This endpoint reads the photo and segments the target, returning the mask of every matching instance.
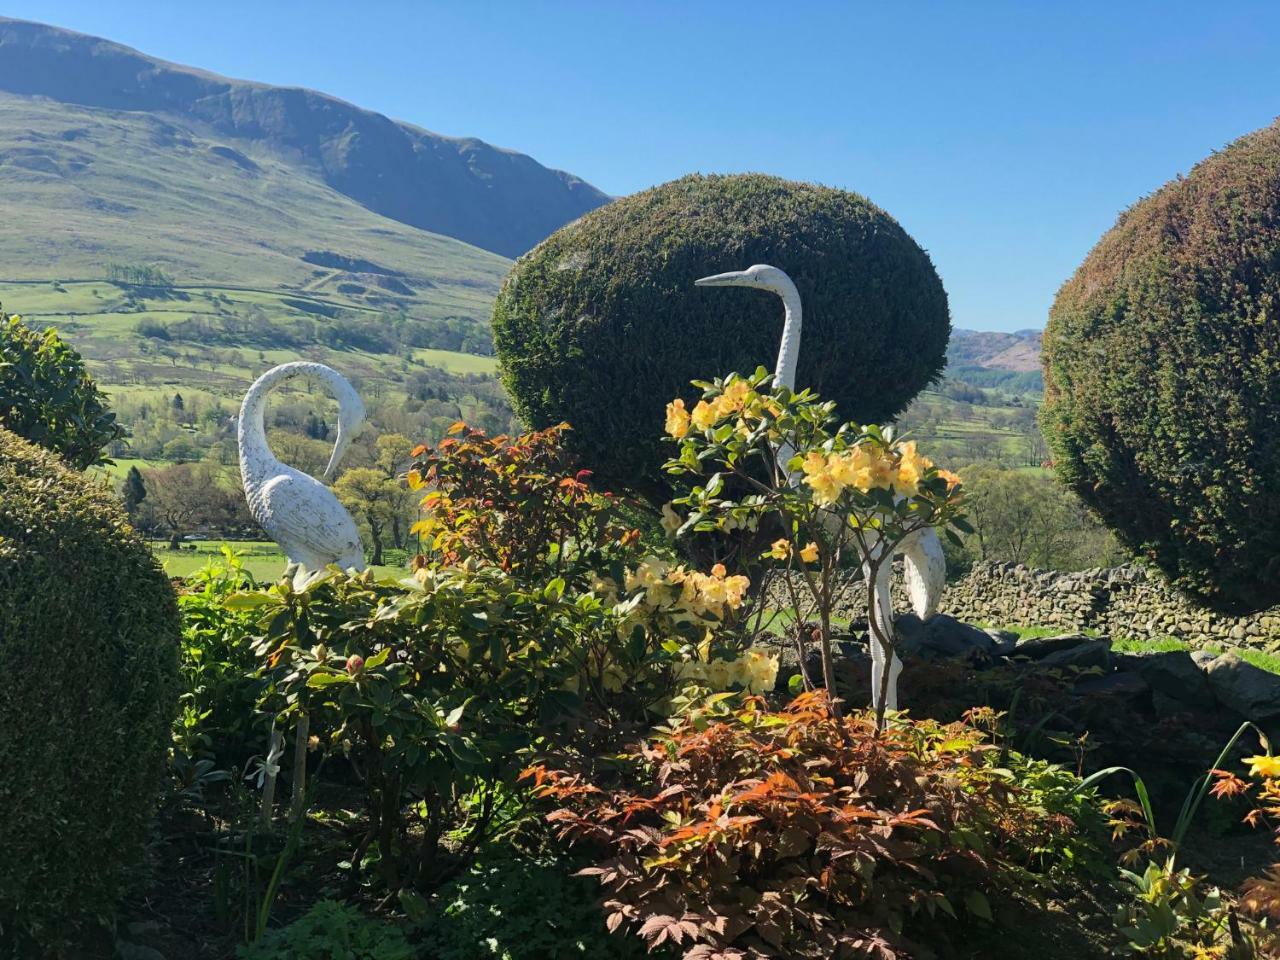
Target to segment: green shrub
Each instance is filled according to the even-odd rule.
[[[666,456],[658,438],[665,403],[674,396],[691,397],[690,380],[733,370],[774,369],[783,325],[779,299],[761,291],[695,288],[696,278],[766,262],[789,272],[803,300],[803,342],[800,350],[798,382],[837,402],[842,419],[875,423],[894,418],[943,369],[950,324],[946,296],[928,256],[890,216],[857,194],[760,175],[686,177],[602,207],[562,229],[517,262],[494,304],[493,330],[504,381],[520,417],[538,429],[567,421],[575,428],[568,438],[587,464],[607,480],[655,493],[665,488],[659,469]]]
[[[270,736],[270,721],[255,709],[265,683],[257,674],[261,663],[253,648],[255,622],[252,612],[228,608],[227,597],[254,587],[254,581],[237,556],[224,545],[222,559],[211,562],[191,576],[178,600],[184,628],[179,661],[181,680],[178,715],[174,730],[174,749],[189,760],[211,760],[216,768],[240,769],[253,754],[261,753]]]
[[[367,917],[356,908],[333,901],[320,901],[303,916],[286,927],[269,932],[257,944],[239,948],[239,960],[411,960],[416,956],[401,930],[392,924]]]
[[[434,894],[431,911],[421,926],[418,955],[439,960],[560,960],[567,957],[608,958],[623,960],[669,956],[668,950],[649,955],[638,940],[608,933],[598,902],[600,893],[594,880],[574,875],[586,862],[554,854],[532,857],[520,856],[496,847],[485,851],[464,875],[454,879]]]
[[[1046,399],[1040,418],[1063,480],[1097,511],[1130,549],[1154,562],[1180,588],[1216,608],[1235,613],[1264,609],[1280,600],[1280,348],[1280,124],[1242,138],[1123,213],[1057,295],[1044,336]]]
[[[106,406],[106,399],[86,371],[81,357],[51,328],[40,334],[26,327],[17,316],[6,317],[0,311],[0,426],[57,453],[67,464],[82,470],[101,461],[106,446],[126,433]]]
[[[44,955],[56,956],[54,943],[87,919],[108,917],[120,895],[125,871],[138,860],[159,783],[176,698],[176,654],[180,629],[173,590],[145,544],[129,529],[119,505],[102,486],[66,469],[52,455],[0,429],[0,677],[0,809],[6,818],[0,845],[0,941],[39,943]]]

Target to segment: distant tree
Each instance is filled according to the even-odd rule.
[[[399,498],[400,484],[396,481],[388,478],[379,470],[368,468],[354,468],[343,473],[334,486],[334,492],[342,503],[365,523],[369,529],[372,552],[369,562],[375,565],[383,563],[384,532],[391,524]]]
[[[1123,559],[1116,542],[1066,487],[1043,475],[1002,468],[987,462],[959,468],[965,486],[968,518],[975,531],[964,539],[965,560],[1010,561],[1048,569],[1074,569],[1111,565]]]
[[[125,478],[122,489],[122,497],[125,508],[130,517],[134,517],[147,494],[146,488],[141,474],[136,466],[131,466]]]
[[[268,432],[268,441],[273,451],[280,460],[312,476],[318,477],[326,468],[331,452],[331,445],[291,431],[277,429]]]
[[[179,392],[175,392],[171,402],[172,408],[175,413],[181,413],[185,408],[185,402],[182,396]]]
[[[146,502],[147,510],[168,534],[170,549],[177,549],[184,533],[189,531],[207,500],[210,490],[216,486],[216,479],[206,465],[184,463],[149,472],[144,479],[148,494]]]
[[[7,317],[0,311],[0,426],[56,453],[67,463],[80,471],[104,461],[104,451],[115,440],[127,434],[107,405],[107,399],[86,371],[81,356],[50,328],[40,335],[26,326],[18,316]]]

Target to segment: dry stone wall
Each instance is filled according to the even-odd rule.
[[[1194,647],[1212,646],[1269,649],[1280,646],[1280,607],[1247,617],[1227,617],[1198,608],[1168,586],[1160,577],[1140,567],[1132,566],[1065,573],[1030,569],[1020,564],[978,562],[965,578],[948,586],[940,609],[960,620],[999,626],[1060,627],[1066,630],[1094,629],[1106,636],[1147,639],[1174,637]]]

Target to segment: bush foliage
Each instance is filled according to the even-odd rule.
[[[994,901],[1019,889],[1029,893],[1045,853],[1069,847],[1077,829],[1068,788],[1032,793],[1019,785],[982,732],[973,725],[904,720],[879,733],[869,714],[836,718],[821,692],[802,694],[783,712],[770,712],[758,699],[720,717],[692,714],[625,755],[621,785],[599,785],[589,776],[535,767],[527,771],[541,795],[562,805],[547,817],[565,837],[600,850],[607,859],[586,871],[605,886],[609,930],[628,927],[654,947],[672,943],[690,960],[744,960],[748,957],[897,957],[930,955],[928,946],[960,941],[967,920],[992,921]]]
[[[0,676],[0,806],[7,823],[0,841],[0,939],[31,938],[53,956],[52,944],[87,919],[111,916],[126,869],[138,859],[157,790],[175,709],[179,618],[172,588],[144,543],[132,533],[117,502],[102,488],[68,469],[52,455],[0,429]]]
[[[1157,564],[1177,586],[1217,608],[1236,613],[1263,609],[1280,601],[1280,319],[1280,123],[1244,137],[1125,212],[1058,293],[1044,336],[1046,399],[1041,419],[1061,477],[1109,524],[1128,547]]]
[[[126,434],[106,405],[106,399],[85,370],[81,356],[50,328],[41,334],[30,329],[16,316],[6,317],[0,311],[0,426],[57,453],[69,465],[82,470],[100,461],[108,444]]]
[[[687,177],[606,205],[559,231],[518,262],[494,304],[493,329],[504,380],[519,415],[537,429],[568,421],[575,428],[570,440],[588,465],[608,480],[655,492],[664,488],[659,468],[665,458],[654,429],[670,396],[689,396],[689,382],[710,372],[774,367],[782,328],[782,311],[778,299],[760,291],[697,288],[693,282],[700,277],[765,262],[784,269],[797,284],[803,303],[803,338],[797,381],[836,401],[842,419],[876,423],[893,417],[943,369],[950,326],[946,296],[928,256],[890,216],[857,194],[760,175]]]

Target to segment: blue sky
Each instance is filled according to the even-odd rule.
[[[212,3],[40,0],[5,3],[2,12],[108,37],[164,58],[243,78],[315,88],[445,134],[474,136],[529,153],[545,164],[572,171],[612,194],[629,193],[689,172],[762,171],[857,190],[888,210],[931,254],[945,283],[957,326],[1006,330],[1041,326],[1055,292],[1121,210],[1236,137],[1280,116],[1280,3],[986,2],[842,4],[811,2],[481,2],[226,0]]]

